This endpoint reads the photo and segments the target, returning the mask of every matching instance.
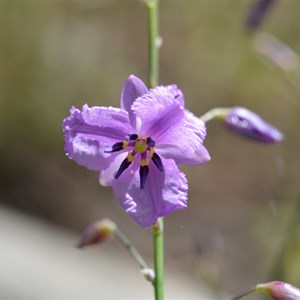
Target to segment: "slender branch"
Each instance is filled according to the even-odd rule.
[[[158,300],[163,300],[164,298],[164,251],[163,230],[163,218],[160,218],[157,223],[156,225],[152,226],[153,239],[154,243],[154,250],[155,278],[154,283],[155,291],[155,299]]]
[[[146,263],[140,254],[137,250],[124,234],[118,229],[115,229],[113,233],[113,234],[117,240],[119,240],[128,250],[139,265],[141,269],[149,269]]]
[[[252,288],[230,299],[231,300],[238,300],[245,297],[246,296],[256,291],[256,287],[255,287],[253,288]]]
[[[214,108],[212,109],[201,116],[201,118],[205,123],[214,119],[223,119],[225,118],[227,114],[229,109],[227,108]]]

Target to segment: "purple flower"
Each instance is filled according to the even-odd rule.
[[[206,134],[206,129],[203,121],[184,108],[184,98],[182,93],[175,85],[159,86],[149,90],[139,78],[131,75],[124,84],[121,95],[121,108],[105,107],[89,107],[85,104],[81,111],[73,107],[70,112],[70,116],[63,121],[63,128],[65,135],[65,150],[68,157],[91,170],[100,171],[99,180],[101,185],[111,186],[122,207],[137,223],[146,228],[156,223],[157,219],[179,209],[187,207],[187,180],[177,167],[180,163],[199,165],[207,162],[210,158],[207,150],[202,144]]]
[[[228,113],[225,118],[225,123],[229,129],[242,135],[265,143],[277,143],[283,140],[283,134],[277,129],[268,123],[259,116],[253,112],[245,108],[239,107],[235,107],[228,110]]]

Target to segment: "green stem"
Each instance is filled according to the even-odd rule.
[[[154,254],[155,276],[154,285],[155,291],[155,299],[158,300],[163,300],[164,298],[164,251],[163,230],[163,218],[160,218],[156,224],[156,225],[152,226],[153,239],[154,243]]]
[[[149,76],[149,87],[152,88],[158,85],[159,77],[159,51],[160,43],[158,23],[159,15],[159,0],[146,0],[148,11],[148,22],[149,34],[148,38],[149,48],[149,61],[148,66]],[[156,300],[164,300],[164,255],[163,232],[163,220],[164,219],[160,218],[156,225],[152,226],[153,239],[154,247],[154,261],[155,277],[154,281],[155,297]]]
[[[149,61],[148,65],[149,79],[149,83],[150,89],[158,85],[159,73],[159,43],[158,20],[159,16],[158,10],[159,6],[158,4],[159,0],[147,0],[148,15],[149,29],[149,42],[148,40],[149,46]]]
[[[212,109],[203,115],[202,114],[201,119],[206,123],[214,119],[221,119],[221,120],[225,118],[228,113],[229,109],[230,108],[215,108],[213,109]]]

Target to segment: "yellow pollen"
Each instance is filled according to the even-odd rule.
[[[141,165],[139,166],[149,166],[149,159],[142,159],[144,160],[140,160],[139,164]]]
[[[125,149],[127,148],[129,142],[126,140],[125,141],[124,139],[122,148]]]
[[[136,158],[132,156],[131,152],[129,152],[127,156],[127,160],[130,162],[133,162],[135,159]]]
[[[154,147],[151,147],[150,150],[149,158],[152,158],[154,153],[155,153],[155,151]]]

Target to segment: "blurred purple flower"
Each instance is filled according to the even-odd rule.
[[[262,32],[258,32],[254,37],[254,46],[257,53],[268,60],[277,67],[279,67],[282,71],[287,72],[291,72],[296,71],[299,66],[299,57],[297,53],[291,48],[286,44],[281,41],[274,36],[268,33]]]
[[[226,117],[225,118],[225,123],[229,129],[242,135],[264,143],[277,143],[283,140],[283,134],[277,129],[268,123],[259,116],[253,112],[245,108],[239,107],[234,107],[229,109]]]
[[[99,182],[105,186],[111,186],[122,207],[137,223],[146,228],[156,223],[157,219],[179,209],[187,207],[187,181],[176,165],[181,163],[198,165],[207,162],[210,158],[207,149],[202,145],[206,134],[206,129],[203,121],[184,108],[184,98],[182,93],[175,85],[159,86],[149,90],[139,78],[131,75],[124,84],[121,95],[121,109],[110,107],[89,107],[85,104],[81,111],[73,107],[68,118],[64,119],[63,128],[65,135],[65,150],[68,157],[91,170],[100,171]]]
[[[256,287],[256,291],[259,291],[267,293],[273,300],[300,300],[300,289],[297,288],[287,283],[278,281],[273,281],[266,283],[262,284],[258,284]]]
[[[249,12],[246,23],[248,28],[253,30],[260,26],[266,16],[268,12],[271,9],[272,5],[278,0],[258,0],[253,6]]]

